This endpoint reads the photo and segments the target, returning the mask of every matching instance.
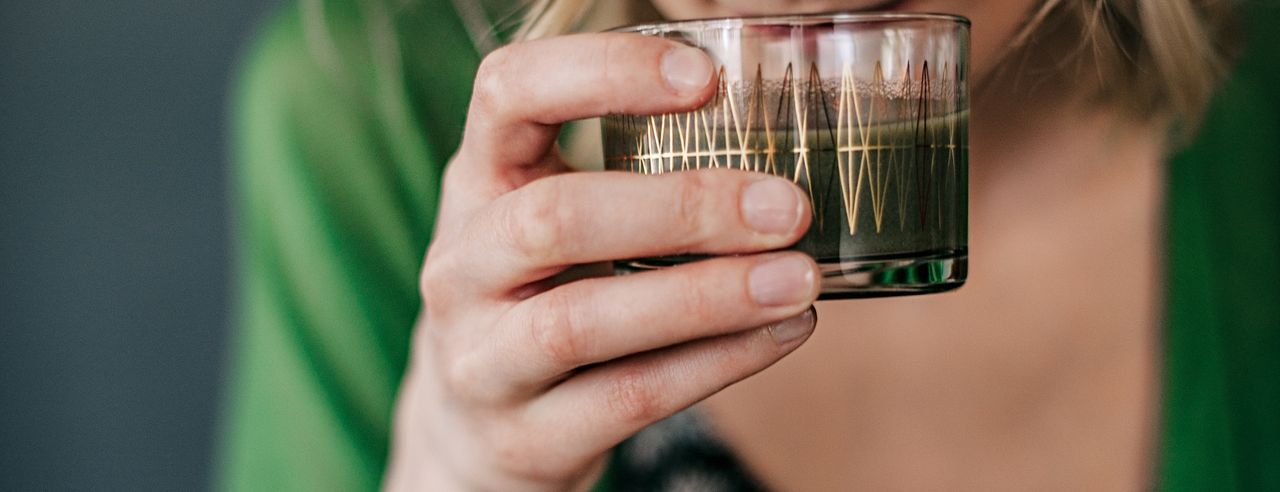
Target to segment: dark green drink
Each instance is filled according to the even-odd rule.
[[[724,33],[702,25],[692,41],[725,61],[719,75],[720,89],[710,104],[694,112],[649,116],[621,115],[604,118],[604,145],[607,169],[653,174],[711,168],[730,168],[771,174],[791,180],[810,194],[813,216],[809,231],[792,247],[813,256],[824,272],[822,299],[937,292],[961,286],[967,277],[968,117],[964,56],[967,52],[967,27],[953,19],[916,19],[896,27],[904,33],[953,36],[922,50],[913,44],[886,49],[885,26],[852,25],[843,39],[838,24],[808,25],[800,18],[784,19],[786,32],[772,25],[756,33],[748,24],[720,27],[736,40],[723,46]],[[694,256],[631,259],[617,264],[622,272],[658,268],[700,259]],[[856,35],[868,36],[879,58],[859,60],[857,49],[822,51],[826,37],[834,48],[859,45]],[[753,65],[742,61],[763,57]]]

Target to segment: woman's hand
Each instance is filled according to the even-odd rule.
[[[635,432],[769,366],[803,342],[813,329],[819,273],[811,258],[796,252],[753,254],[789,246],[809,225],[808,199],[785,179],[740,171],[708,170],[649,176],[618,172],[573,173],[558,157],[553,144],[561,122],[613,113],[649,114],[697,109],[714,95],[713,64],[702,52],[667,40],[626,34],[587,34],[512,45],[489,55],[480,68],[463,142],[447,171],[435,235],[420,278],[425,309],[416,330],[411,364],[398,403],[389,488],[408,490],[564,490],[588,486],[599,475],[607,450]],[[692,252],[738,255],[620,277],[583,275],[586,265],[610,260]]]

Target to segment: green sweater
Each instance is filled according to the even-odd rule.
[[[416,279],[436,210],[442,168],[460,139],[478,54],[447,1],[406,2],[392,13],[372,7],[382,3],[325,0],[323,17],[292,5],[270,23],[245,58],[233,109],[238,264],[236,333],[218,469],[219,488],[229,490],[372,490],[378,487],[386,461],[394,399],[407,359],[410,333],[420,304]],[[1196,145],[1170,163],[1170,183],[1161,488],[1165,490],[1280,490],[1280,177],[1280,73],[1275,66],[1276,31],[1257,30],[1250,50],[1229,86],[1221,93]],[[1280,8],[1253,11],[1252,26],[1280,20]]]

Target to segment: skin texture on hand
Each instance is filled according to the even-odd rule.
[[[616,172],[572,173],[555,152],[554,143],[561,122],[613,113],[645,114],[688,110],[704,104],[715,89],[711,61],[699,51],[667,40],[624,34],[588,34],[515,44],[494,52],[481,64],[462,145],[446,171],[437,228],[420,277],[425,308],[415,331],[411,361],[398,404],[388,488],[395,490],[567,490],[588,485],[599,475],[606,451],[631,434],[771,365],[805,341],[816,323],[811,306],[819,291],[817,266],[801,252],[771,252],[795,243],[809,226],[810,210],[802,191],[784,179],[741,171],[708,170],[652,176]],[[673,268],[618,277],[596,275],[604,261],[690,252],[727,255]]]

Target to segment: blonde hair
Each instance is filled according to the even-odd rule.
[[[513,38],[517,40],[528,40],[561,34],[580,29],[595,30],[619,26],[627,23],[656,20],[660,18],[647,0],[611,0],[607,1],[585,0],[532,0],[529,4],[524,17],[524,22]]]
[[[1232,0],[1042,0],[1013,44],[1014,51],[1037,43],[1037,37],[1049,31],[1068,32],[1076,37],[1074,52],[1067,58],[1075,64],[1064,64],[1063,68],[1090,69],[1096,73],[1095,96],[1101,103],[1116,104],[1137,119],[1169,118],[1187,132],[1191,130],[1231,66],[1239,47]]]
[[[525,21],[517,32],[515,38],[519,40],[527,40],[540,38],[567,32],[573,29],[590,10],[595,0],[536,0],[530,7],[525,17]]]
[[[1100,102],[1120,105],[1133,117],[1143,119],[1166,117],[1185,126],[1192,127],[1224,76],[1236,52],[1236,40],[1232,36],[1234,0],[1041,0],[1012,44],[1012,51],[1038,45],[1042,33],[1051,31],[1079,33],[1078,44],[1073,54],[1076,70],[1089,65],[1097,72],[1096,95]],[[592,0],[537,0],[530,7],[524,24],[518,32],[517,39],[532,39],[571,31],[587,18],[596,2]]]

